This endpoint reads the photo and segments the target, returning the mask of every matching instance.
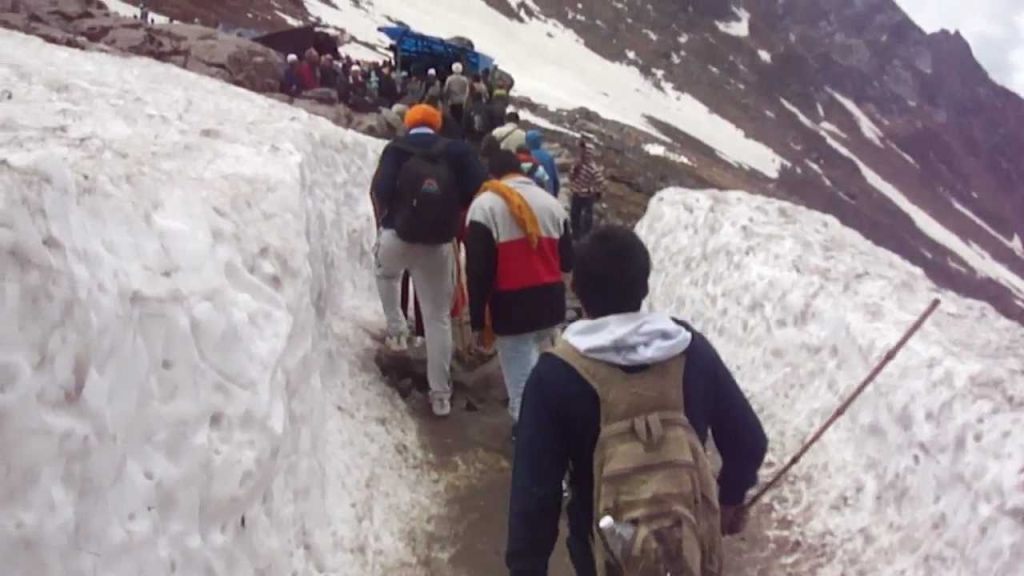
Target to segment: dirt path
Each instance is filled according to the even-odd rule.
[[[396,367],[392,364],[386,371],[392,373],[391,384],[399,390],[418,424],[421,437],[429,451],[436,472],[444,481],[447,498],[436,531],[437,549],[454,549],[446,566],[428,568],[430,574],[450,576],[485,576],[507,574],[504,561],[507,513],[513,446],[511,439],[511,420],[506,411],[506,396],[498,362],[493,360],[474,372],[472,377],[457,377],[452,417],[441,420],[430,415],[424,384],[417,375],[409,379],[409,373],[420,373],[414,366]],[[557,547],[549,568],[550,576],[573,576],[563,542]]]
[[[395,360],[385,361],[378,357],[378,364],[384,364],[391,385],[399,390],[416,421],[436,474],[444,481],[446,499],[432,537],[439,539],[433,548],[453,551],[446,564],[438,565],[433,560],[426,572],[432,576],[486,576],[508,574],[504,562],[508,500],[512,458],[511,421],[505,408],[506,396],[498,362],[494,360],[473,372],[472,376],[458,375],[452,417],[443,420],[432,417],[427,400],[422,361]],[[816,568],[796,561],[803,544],[788,539],[783,529],[785,521],[769,504],[757,508],[746,534],[726,541],[727,571],[728,576],[767,576],[779,574],[815,574]],[[557,546],[549,567],[549,576],[574,576],[563,541]],[[563,514],[562,536],[565,531]]]

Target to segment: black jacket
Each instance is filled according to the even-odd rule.
[[[403,165],[411,156],[408,152],[389,144],[383,151],[373,180],[372,189],[373,196],[380,220],[379,224],[382,228],[389,229],[393,228],[394,203],[397,199],[398,178]],[[486,170],[472,147],[467,142],[456,140],[447,140],[446,156],[463,208],[467,210],[475,195],[487,178]],[[444,138],[432,133],[415,133],[402,137],[400,141],[419,148],[428,149]]]
[[[599,433],[600,419],[599,399],[592,386],[569,365],[553,354],[544,354],[526,384],[519,422],[512,479],[506,561],[512,576],[546,576],[549,557],[557,540],[562,500],[561,482],[568,469],[573,497],[567,508],[569,527],[568,548],[578,576],[593,576],[596,572],[591,544],[592,528],[595,522],[593,508],[593,453]],[[747,491],[756,484],[758,471],[767,450],[767,439],[758,418],[728,369],[708,340],[701,334],[686,326],[692,333],[682,385],[687,416],[701,440],[706,442],[710,430],[722,456],[723,466],[719,477],[720,501],[727,506],[743,503]]]

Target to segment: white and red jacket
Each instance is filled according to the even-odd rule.
[[[477,332],[485,327],[487,308],[490,307],[491,325],[497,336],[512,336],[555,327],[564,321],[566,312],[565,291],[562,274],[572,271],[573,248],[567,215],[560,203],[526,176],[514,176],[503,182],[518,192],[536,215],[540,230],[540,238],[536,247],[532,246],[525,232],[514,218],[504,199],[492,192],[482,192],[473,202],[469,210],[466,240],[467,254],[467,274],[472,328]]]

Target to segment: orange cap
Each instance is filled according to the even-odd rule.
[[[439,110],[431,106],[424,104],[419,104],[409,109],[405,116],[404,121],[406,128],[411,129],[422,127],[426,127],[430,128],[435,132],[439,132],[443,124],[443,116]]]

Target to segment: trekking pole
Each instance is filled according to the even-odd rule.
[[[781,480],[821,438],[827,431],[850,407],[853,403],[879,375],[898,354],[906,344],[919,330],[940,305],[940,300],[936,298],[900,339],[885,355],[882,359],[854,391],[837,409],[831,416],[805,443],[802,447],[788,462],[744,507],[748,510],[754,506],[770,491],[776,487]]]

